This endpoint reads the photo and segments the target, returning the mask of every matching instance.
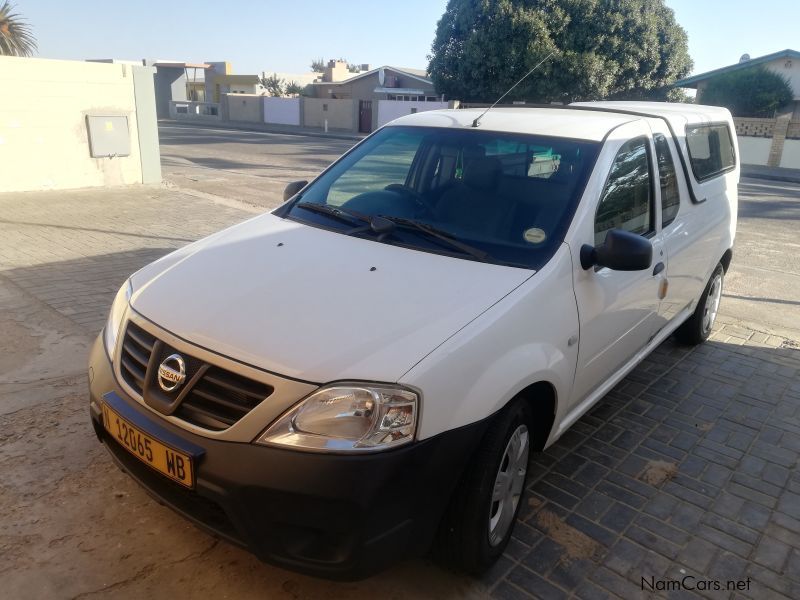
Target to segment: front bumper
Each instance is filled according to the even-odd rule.
[[[361,579],[399,560],[424,553],[430,546],[455,485],[485,430],[484,421],[390,451],[366,455],[335,455],[297,451],[206,438],[176,427],[128,396],[116,382],[100,336],[95,343],[90,358],[90,411],[95,432],[117,463],[156,498],[210,532],[250,550],[263,560],[313,575],[338,579]],[[136,459],[104,431],[99,400],[110,391],[115,393],[138,415],[137,424],[151,431],[166,431],[203,450],[195,466],[196,485],[194,490],[185,489]]]

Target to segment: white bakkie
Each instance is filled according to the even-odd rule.
[[[530,451],[546,448],[670,334],[692,345],[706,340],[714,324],[735,237],[739,167],[732,116],[723,108],[684,104],[602,102],[563,107],[433,111],[400,118],[366,138],[311,182],[290,183],[282,207],[185,247],[141,269],[122,287],[90,360],[91,411],[96,431],[117,462],[154,495],[202,526],[272,562],[325,577],[360,578],[432,546],[445,561],[475,573],[491,565],[508,543],[525,485]]]

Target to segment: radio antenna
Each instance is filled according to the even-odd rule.
[[[547,56],[538,63],[520,79],[489,107],[475,119],[472,124],[472,127],[477,128],[480,121],[486,113],[493,108],[515,88],[556,52],[552,50]]]

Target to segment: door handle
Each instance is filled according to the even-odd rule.
[[[655,266],[653,270],[653,276],[655,276],[664,271],[665,267],[664,263],[662,262],[658,262]]]

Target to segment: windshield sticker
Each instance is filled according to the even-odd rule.
[[[539,244],[545,241],[546,237],[545,231],[539,228],[534,227],[526,229],[523,233],[523,237],[526,242],[533,244]]]

